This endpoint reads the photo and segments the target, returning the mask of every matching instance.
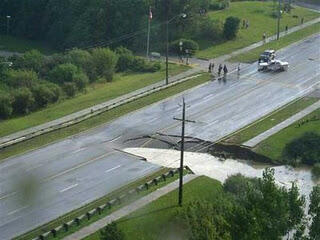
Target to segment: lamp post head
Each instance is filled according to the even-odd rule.
[[[8,15],[9,16],[5,16],[9,19],[12,17]]]
[[[181,12],[180,17],[185,18],[187,17],[187,14],[183,13],[182,14]]]

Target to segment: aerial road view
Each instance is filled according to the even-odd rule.
[[[0,239],[97,239],[131,240],[150,239],[159,240],[267,239],[320,240],[320,4],[317,0],[273,1],[194,0],[187,1],[169,0],[60,1],[46,0],[39,3],[30,1],[13,0],[0,2],[0,109]]]

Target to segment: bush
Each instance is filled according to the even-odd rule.
[[[206,39],[211,41],[215,41],[219,40],[223,38],[223,23],[219,20],[212,19],[209,17],[205,17],[201,19],[198,31],[198,37],[201,39]]]
[[[100,231],[100,239],[103,240],[124,240],[125,238],[125,237],[122,231],[118,228],[116,223],[115,222],[111,222],[113,223],[108,224],[104,229]]]
[[[16,89],[13,93],[14,99],[12,106],[13,106],[13,111],[18,114],[23,114],[28,113],[33,106],[34,104],[34,100],[33,96],[31,92],[28,88],[21,88],[17,90]]]
[[[144,58],[138,57],[136,57],[135,56],[133,65],[132,70],[138,72],[155,72],[161,69],[161,67],[160,63],[156,62],[155,63],[151,62],[147,62]]]
[[[89,81],[89,80],[86,74],[84,73],[79,73],[75,75],[73,81],[76,85],[79,91],[84,90]]]
[[[117,65],[118,57],[114,52],[107,48],[97,48],[92,51],[93,62],[97,76],[105,78],[108,81],[112,81],[116,66]]]
[[[37,85],[32,88],[32,93],[35,100],[35,104],[39,107],[44,107],[48,104],[54,99],[55,99],[54,94],[46,85],[42,84],[41,85]]]
[[[119,57],[116,68],[118,72],[124,72],[122,71],[132,70],[134,66],[135,57],[133,55],[131,51],[123,47],[118,47],[118,48],[114,50]]]
[[[63,84],[63,89],[67,96],[70,97],[74,97],[76,93],[77,89],[77,87],[75,83],[73,82],[67,82]]]
[[[74,65],[70,63],[64,63],[66,64],[61,64],[57,66],[49,73],[49,80],[55,83],[62,84],[73,81],[75,76],[79,73],[79,69]]]
[[[316,163],[316,165],[315,163],[312,169],[312,172],[313,176],[317,177],[315,178],[320,178],[320,163]]]
[[[26,52],[22,57],[22,68],[32,70],[38,73],[40,72],[43,65],[44,56],[37,50],[33,50]]]
[[[224,26],[224,34],[225,38],[229,40],[235,38],[239,29],[240,19],[236,17],[232,17],[232,16],[226,19]]]
[[[316,163],[320,163],[320,135],[317,134],[312,132],[307,132],[302,136],[298,138],[293,140],[286,145],[283,151],[282,155],[284,159],[287,163],[294,164],[304,163],[310,165],[312,165]]]
[[[11,96],[8,94],[4,92],[0,92],[0,118],[5,119],[11,116],[13,110],[12,105],[13,100]]]
[[[215,10],[221,10],[229,7],[230,1],[228,0],[224,0],[220,1],[212,1],[209,6],[209,9],[214,11]]]
[[[6,82],[8,86],[15,88],[24,87],[30,88],[39,81],[38,78],[37,74],[34,71],[30,70],[10,70],[7,72],[7,76],[5,82]]]
[[[192,40],[188,39],[181,39],[174,41],[170,44],[169,48],[172,53],[180,55],[181,53],[180,47],[179,43],[182,42],[183,44],[182,49],[182,53],[185,54],[185,53],[188,48],[190,56],[191,55],[194,55],[197,50],[199,50],[199,46],[198,43]]]
[[[52,97],[53,98],[49,101],[53,103],[58,101],[61,95],[61,88],[57,85],[53,83],[47,83],[46,85],[51,91],[53,93]]]

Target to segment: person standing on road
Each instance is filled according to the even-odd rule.
[[[211,73],[211,70],[212,66],[211,62],[209,63],[208,72]]]
[[[218,75],[220,76],[222,69],[223,68],[221,63],[220,62],[218,69]]]
[[[264,32],[262,37],[264,45],[266,42],[266,33]]]
[[[223,70],[225,75],[226,73],[227,75],[228,71],[226,64],[224,64]]]
[[[211,67],[211,72],[214,72],[214,66],[215,66],[214,62],[212,62]]]
[[[249,25],[249,20],[246,20],[246,29],[248,29]]]
[[[237,72],[239,75],[240,73],[240,63],[238,63]]]

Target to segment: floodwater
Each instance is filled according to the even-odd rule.
[[[303,167],[295,168],[287,166],[275,166],[247,161],[228,159],[224,161],[219,160],[218,158],[206,153],[185,152],[184,157],[184,164],[191,168],[194,173],[198,175],[204,175],[218,180],[224,182],[229,176],[240,173],[241,174],[248,177],[262,177],[263,172],[266,167],[270,167],[274,169],[276,182],[280,185],[289,188],[291,187],[292,182],[295,182],[299,188],[301,194],[305,195],[307,199],[313,188],[316,184],[320,184],[320,180],[317,180],[312,177],[311,168],[309,167]],[[152,163],[167,167],[179,167],[180,161],[180,151],[163,149],[139,148],[129,148],[124,151],[146,158],[148,162],[152,162]]]

